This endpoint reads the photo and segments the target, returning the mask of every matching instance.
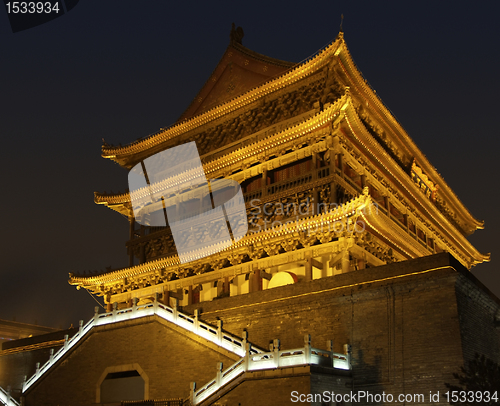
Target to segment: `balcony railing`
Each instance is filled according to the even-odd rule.
[[[5,406],[19,406],[19,404],[16,400],[11,397],[10,393],[6,391],[1,387],[0,388],[0,405]]]
[[[327,183],[330,181],[336,182],[342,186],[351,194],[358,195],[362,194],[362,190],[359,184],[355,182],[344,173],[344,174],[336,167],[332,174],[330,166],[326,166],[321,168],[306,172],[301,175],[268,185],[264,185],[259,189],[244,193],[244,196],[246,204],[255,206],[255,200],[262,201],[263,197],[267,201],[272,200],[274,194],[278,198],[289,191],[291,194],[299,190],[305,190],[314,185]],[[137,251],[137,246],[143,244],[147,244],[151,241],[157,240],[170,233],[170,230],[165,229],[148,234],[145,236],[131,240],[127,242],[127,248],[133,252]],[[380,209],[379,213],[385,215],[400,228],[418,241],[424,247],[430,252],[434,252],[432,248],[428,247],[426,242],[415,237],[408,228],[406,224],[396,217],[381,204],[377,204],[377,209]],[[153,256],[147,256],[147,260],[175,254],[175,247],[169,247],[167,251],[158,253]],[[247,228],[251,229],[253,227],[250,223]]]
[[[217,374],[215,378],[200,388],[196,390],[196,384],[191,382],[191,389],[190,400],[192,405],[198,405],[221,390],[227,390],[241,381],[244,373],[255,371],[307,365],[317,365],[345,370],[351,370],[351,347],[348,345],[344,345],[345,354],[342,354],[331,351],[332,341],[329,342],[329,350],[324,350],[312,348],[310,344],[310,336],[306,334],[305,338],[304,347],[287,350],[280,350],[279,345],[279,340],[275,340],[270,352],[256,354],[252,354],[250,344],[247,344],[247,351],[244,357],[236,362],[225,370],[222,370],[222,363],[218,363],[217,368]]]

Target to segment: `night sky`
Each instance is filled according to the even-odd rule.
[[[499,134],[498,129],[500,41],[499,2],[362,2],[308,1],[295,6],[291,1],[213,2],[190,2],[111,0],[82,0],[73,10],[47,24],[12,34],[5,9],[0,9],[0,151],[1,207],[0,318],[64,328],[90,318],[97,302],[84,290],[78,291],[67,283],[69,272],[122,267],[128,264],[125,246],[128,235],[128,221],[118,213],[93,203],[93,191],[122,192],[127,188],[127,171],[99,155],[103,137],[109,144],[126,144],[173,124],[206,81],[226,49],[232,22],[244,29],[243,45],[255,51],[282,60],[300,62],[332,41],[338,33],[341,13],[346,42],[358,67],[424,153],[476,218],[485,220],[485,230],[478,230],[470,239],[481,252],[492,252],[492,262],[473,268],[472,272],[500,297],[497,232],[500,222],[496,206],[499,200],[498,165]]]

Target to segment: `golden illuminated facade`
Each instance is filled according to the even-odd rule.
[[[127,169],[158,152],[192,141],[196,142],[207,177],[233,179],[241,185],[247,208],[249,227],[247,235],[232,246],[210,256],[181,265],[169,228],[140,226],[135,222],[129,193],[117,194],[95,194],[95,201],[129,218],[130,238],[127,244],[129,267],[91,276],[70,275],[70,283],[104,297],[110,311],[113,302],[120,308],[153,301],[156,294],[166,305],[175,299],[183,305],[263,290],[289,283],[298,283],[449,251],[467,269],[490,259],[489,255],[481,254],[466,238],[484,224],[472,216],[362,76],[352,59],[341,32],[335,41],[300,65],[280,61],[255,53],[241,45],[241,36],[233,30],[232,41],[213,73],[187,110],[175,125],[126,146],[102,145],[102,155]],[[204,197],[185,190],[168,201],[180,211],[202,205]]]

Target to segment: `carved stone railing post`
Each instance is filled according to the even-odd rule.
[[[218,362],[217,365],[216,383],[217,388],[220,388],[222,379],[222,372],[223,364],[222,362]]]
[[[279,367],[280,355],[279,357],[280,345],[280,340],[278,339],[274,339],[273,342],[273,358],[276,369],[277,368]]]
[[[177,322],[178,316],[178,310],[177,305],[178,307],[178,302],[177,298],[173,298],[173,318],[175,322]]]
[[[222,342],[222,327],[223,323],[222,320],[217,320],[217,333],[218,343],[221,344]]]
[[[346,356],[347,361],[349,369],[351,370],[352,369],[351,360],[352,349],[351,345],[347,344],[344,344],[343,349],[344,347],[344,353]]]
[[[96,322],[98,318],[99,312],[99,306],[97,306],[93,309],[95,310],[94,317],[94,322]]]
[[[50,349],[49,361],[52,361],[54,357],[54,349]]]
[[[35,375],[38,375],[40,370],[40,363],[38,363],[40,362],[36,363],[36,370]]]
[[[115,321],[116,321],[117,310],[118,304],[117,302],[113,302],[112,318],[114,322]]]
[[[305,359],[305,363],[308,364],[310,363],[311,347],[311,337],[309,334],[305,334],[307,335],[304,335],[304,347]]]
[[[65,342],[64,343],[64,348],[66,349],[68,346],[69,335],[65,335],[64,338]]]
[[[333,340],[327,340],[327,350],[329,353],[329,354],[331,361],[331,366],[334,367],[333,347]]]
[[[195,396],[196,382],[190,382],[190,404],[193,405],[195,404]]]
[[[158,292],[155,292],[154,296],[154,300],[153,309],[155,314],[157,313],[158,307],[159,296]]]
[[[132,314],[134,314],[135,313],[137,309],[137,305],[138,299],[139,298],[135,297],[133,298],[132,299]]]
[[[81,334],[83,329],[83,320],[80,320],[79,323],[79,334]]]
[[[242,349],[245,350],[246,350],[246,345],[248,341],[248,332],[245,330],[243,330],[242,335]]]
[[[245,373],[249,368],[250,354],[251,348],[251,344],[247,342],[245,348],[244,363],[243,365]]]
[[[195,309],[194,312],[194,330],[197,334],[199,330],[199,309]]]

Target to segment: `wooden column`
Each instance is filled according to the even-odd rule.
[[[349,251],[347,248],[344,248],[342,254],[341,264],[342,266],[342,273],[346,273],[349,272],[350,268]]]
[[[170,306],[170,292],[171,291],[167,290],[163,292],[163,294],[162,301],[164,305],[169,306]]]
[[[366,265],[366,261],[363,257],[363,259],[359,259],[357,260],[358,270],[365,269]]]
[[[129,225],[129,240],[132,241],[134,240],[135,230],[135,218],[131,216],[129,219],[130,224]],[[134,264],[134,252],[132,247],[130,247],[128,252],[129,256],[129,267],[133,266]]]
[[[225,276],[227,277],[224,277],[224,281],[223,290],[224,293],[228,293],[230,292],[229,281],[229,277]]]
[[[363,189],[366,185],[367,187],[367,184],[366,175],[361,175],[361,189]]]
[[[327,154],[329,167],[330,175],[333,175],[335,172],[335,155],[334,148],[329,148],[327,152],[324,154]]]
[[[135,219],[134,217],[130,217],[129,220],[129,238],[131,241],[134,237],[135,225]]]
[[[318,154],[315,152],[313,152],[312,157],[312,162],[313,176],[313,180],[316,180],[317,178],[318,170],[317,166],[318,158]]]
[[[313,215],[317,215],[319,211],[319,192],[317,188],[315,187],[314,186],[312,196],[313,194],[312,203],[312,213]]]
[[[145,263],[146,262],[145,247],[145,243],[141,243],[140,248],[140,261],[141,263]],[[145,226],[141,225],[140,228],[140,236],[143,237],[144,237],[145,233]]]
[[[306,282],[312,281],[313,280],[312,263],[312,258],[308,258],[306,261],[305,266],[305,278]]]
[[[262,177],[262,185],[261,189],[262,191],[262,195],[263,197],[267,195],[267,168],[263,168]]]
[[[107,293],[104,298],[104,301],[106,305],[106,311],[111,313],[112,309],[111,294],[109,293]]]
[[[337,185],[335,182],[331,182],[330,185],[330,199],[329,203],[331,204],[334,203],[338,203],[337,190]],[[332,209],[334,206],[332,207],[331,205]]]
[[[190,285],[188,286],[188,290],[187,297],[188,305],[191,305],[193,302],[193,296],[192,285]]]
[[[254,272],[253,283],[253,287],[252,291],[260,291],[261,289],[261,283],[260,270],[258,267]]]

